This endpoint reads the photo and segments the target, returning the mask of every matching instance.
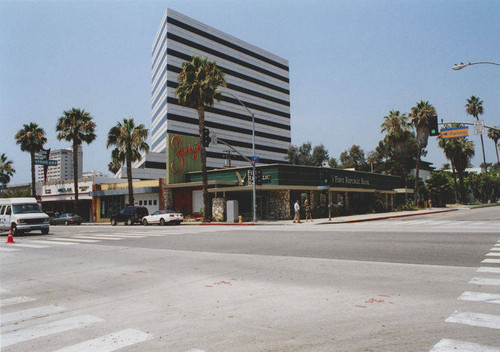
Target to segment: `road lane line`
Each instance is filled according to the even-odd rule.
[[[18,297],[14,297],[3,299],[1,300],[0,305],[2,307],[10,305],[16,305],[14,304],[24,303],[37,300],[35,298],[24,296],[16,296]]]
[[[12,248],[0,247],[0,251],[5,252],[9,252],[18,251],[18,249]]]
[[[139,343],[153,338],[152,334],[133,329],[126,329],[114,333],[103,336],[77,344],[60,349],[54,352],[111,352],[121,348]]]
[[[100,318],[88,315],[82,315],[74,317],[32,327],[22,329],[11,332],[12,333],[3,334],[1,342],[1,347],[5,347],[38,338],[79,328],[82,328],[94,323],[105,321]]]
[[[477,272],[486,273],[500,273],[500,268],[492,267],[481,267],[477,269]]]
[[[48,247],[43,245],[27,244],[21,243],[17,243],[13,246],[18,247],[33,248],[35,249],[46,248]]]
[[[447,339],[443,339],[437,344],[436,344],[430,352],[491,352],[500,352],[500,348],[473,343],[460,341],[456,340]]]
[[[83,236],[77,235],[79,236],[73,236],[70,238],[81,239],[95,239],[100,240],[104,239],[113,240],[121,240],[122,238],[113,237],[99,236]]]
[[[10,291],[4,288],[1,288],[0,286],[0,293],[6,293]]]
[[[54,314],[59,313],[67,309],[64,307],[52,305],[47,306],[42,306],[34,308],[19,311],[5,314],[2,314],[0,319],[2,326],[10,323],[33,319],[43,317]]]
[[[481,263],[485,263],[500,264],[500,259],[486,259],[481,262]]]
[[[29,242],[44,244],[49,245],[73,245],[77,243],[58,242],[56,242],[49,240],[33,240]]]
[[[500,279],[484,278],[472,278],[472,279],[473,280],[469,281],[469,284],[485,285],[496,286],[500,286]]]
[[[451,316],[444,321],[447,322],[456,323],[474,326],[491,328],[496,329],[500,329],[500,316],[496,315],[475,313],[471,312],[463,312],[455,311]]]
[[[481,293],[477,292],[470,292],[466,291],[457,299],[459,300],[490,303],[499,304],[500,304],[500,294]]]
[[[91,240],[81,239],[63,238],[53,238],[48,241],[54,241],[59,242],[57,241],[68,242],[86,243],[90,243],[101,242],[98,240]]]

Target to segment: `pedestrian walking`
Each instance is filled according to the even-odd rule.
[[[293,222],[294,223],[301,223],[300,218],[300,207],[298,199],[295,203],[294,208],[295,212],[295,216]]]
[[[308,199],[306,199],[305,204],[305,208],[306,216],[305,221],[306,223],[309,218],[312,223],[313,221],[311,210],[311,207]]]

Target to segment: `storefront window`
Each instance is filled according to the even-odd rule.
[[[125,197],[123,196],[110,196],[106,197],[101,197],[101,206],[100,217],[103,218],[110,218],[111,215],[118,213],[121,209],[125,207]]]

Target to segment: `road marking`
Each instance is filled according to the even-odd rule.
[[[500,256],[500,253],[493,252],[491,253],[486,254],[486,256]]]
[[[123,238],[113,237],[108,237],[100,235],[98,236],[83,236],[77,235],[79,236],[72,236],[72,238],[85,239],[91,239],[104,240],[102,239],[111,240],[120,240]]]
[[[482,278],[473,278],[470,282],[469,280],[469,284],[485,285],[496,286],[500,286],[500,279]]]
[[[1,314],[1,324],[2,326],[13,322],[17,322],[25,320],[38,318],[43,317],[54,314],[59,313],[65,310],[66,308],[59,306],[52,305],[48,305],[19,311],[5,314]]]
[[[494,247],[489,250],[491,251],[500,251],[500,246],[498,247]]]
[[[500,304],[500,294],[481,293],[477,292],[469,292],[467,291],[462,294],[458,299],[459,300],[469,301],[480,302],[491,303]]]
[[[56,242],[49,240],[33,240],[29,242],[44,244],[49,245],[74,245],[75,243],[57,242]]]
[[[9,252],[18,251],[18,249],[10,248],[0,247],[0,251],[5,252]]]
[[[481,267],[477,269],[477,272],[486,273],[500,273],[500,268],[490,267]]]
[[[33,301],[37,300],[34,298],[29,297],[25,296],[19,296],[17,297],[13,297],[1,300],[0,305],[2,307],[6,306],[11,305]]]
[[[153,335],[134,329],[127,329],[90,340],[60,349],[54,352],[110,352],[121,348],[139,343],[153,338]]]
[[[0,287],[0,293],[6,293],[10,291],[6,289]]]
[[[143,238],[147,236],[143,235],[135,235],[125,234],[115,233],[112,235],[122,237],[123,239],[130,238]]]
[[[74,317],[32,327],[22,329],[11,332],[12,333],[3,334],[1,342],[1,347],[6,347],[30,340],[54,334],[78,328],[82,328],[91,324],[104,321],[103,319],[88,315],[82,315]]]
[[[489,263],[500,264],[500,259],[486,259],[481,262],[483,263]]]
[[[91,240],[81,239],[63,238],[53,238],[48,241],[54,241],[73,242],[84,243],[88,243],[101,242],[98,240]]]
[[[481,327],[484,327],[496,329],[500,329],[500,316],[496,315],[484,314],[468,312],[460,312],[456,311],[449,317],[444,321],[447,322],[463,324]]]
[[[17,243],[13,246],[18,247],[35,248],[35,249],[38,248],[47,248],[47,246],[42,245],[26,244]]]
[[[436,344],[430,352],[490,352],[500,352],[500,348],[489,346],[481,345],[474,343],[460,341],[456,340],[447,339],[443,339],[437,344]]]

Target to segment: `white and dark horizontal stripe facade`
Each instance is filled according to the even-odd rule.
[[[166,133],[177,133],[198,137],[198,115],[196,110],[179,105],[178,100],[174,93],[177,86],[177,78],[183,62],[188,61],[195,55],[214,61],[225,74],[227,88],[222,88],[223,98],[212,107],[205,107],[205,125],[212,132],[250,158],[252,154],[252,116],[232,95],[237,96],[255,115],[255,153],[262,163],[286,162],[285,158],[291,142],[290,118],[289,79],[288,61],[176,12],[167,8],[152,47],[152,135],[151,148],[152,152],[166,152]],[[219,144],[207,148],[207,167],[212,168],[223,168],[226,146]],[[247,165],[242,158],[232,153],[232,159],[235,166]]]

